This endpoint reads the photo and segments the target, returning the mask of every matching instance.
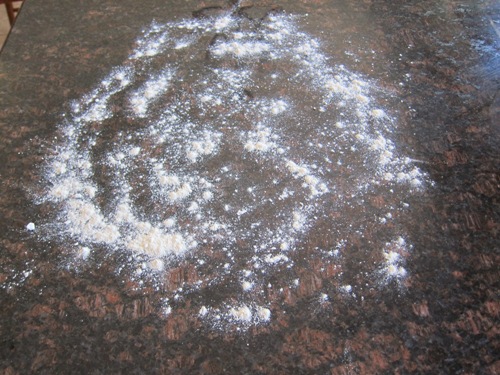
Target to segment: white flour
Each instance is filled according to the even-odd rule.
[[[46,200],[63,209],[57,236],[79,242],[75,252],[81,259],[87,259],[96,245],[128,252],[137,264],[136,279],[168,271],[171,263],[193,258],[200,278],[188,287],[170,291],[165,311],[175,313],[174,301],[185,298],[203,285],[215,287],[228,275],[242,273],[231,301],[199,308],[198,316],[217,326],[235,324],[244,327],[270,321],[275,302],[259,293],[275,270],[294,267],[293,254],[304,247],[303,240],[317,221],[328,217],[328,210],[343,211],[363,206],[365,194],[374,193],[391,196],[394,188],[410,193],[423,187],[425,176],[409,158],[399,155],[398,147],[390,137],[395,124],[388,111],[378,104],[376,86],[343,67],[330,66],[320,49],[320,42],[300,30],[298,20],[289,14],[273,15],[251,29],[239,18],[229,14],[216,18],[152,24],[137,41],[136,48],[122,67],[116,68],[86,96],[74,102],[61,129],[64,137],[48,167]],[[398,232],[395,241],[373,251],[383,253],[383,261],[374,268],[374,278],[402,280],[406,275],[405,262],[409,247]],[[348,245],[339,237],[340,248],[317,249],[333,263],[348,255],[338,250]],[[380,227],[393,220],[391,213],[399,207],[384,207],[372,223]],[[202,274],[206,261],[220,263],[217,277]],[[342,217],[354,233],[363,229],[355,218]],[[211,259],[203,248],[216,248],[222,260]],[[339,293],[351,294],[354,286],[339,286]],[[293,279],[288,286],[298,289],[301,280]],[[191,62],[197,69],[189,70],[182,66]],[[318,299],[327,302],[328,296],[323,293]],[[218,33],[225,36],[208,43]],[[332,233],[338,230],[332,220]]]

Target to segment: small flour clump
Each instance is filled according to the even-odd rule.
[[[257,315],[258,319],[264,322],[266,322],[270,320],[271,315],[271,311],[267,308],[263,307],[259,307],[257,310]]]
[[[250,132],[247,134],[246,139],[244,146],[245,150],[252,152],[260,152],[264,153],[272,150],[276,147],[276,143],[272,139],[272,135],[270,129],[262,127],[258,127],[256,131]]]
[[[399,237],[389,243],[387,243],[383,251],[383,255],[385,260],[384,266],[382,270],[384,280],[388,280],[395,279],[399,281],[403,279],[407,276],[407,272],[405,268],[404,269],[405,259],[409,255],[406,241],[403,237]]]
[[[219,135],[215,133],[205,133],[202,139],[193,141],[189,145],[186,154],[188,160],[194,163],[201,157],[212,154],[216,149],[218,143]]]
[[[168,234],[164,233],[161,229],[153,227],[137,234],[128,244],[127,247],[133,251],[143,253],[155,258],[164,257],[172,254],[175,255],[180,255],[187,250],[186,242],[182,235],[178,233]]]
[[[252,319],[252,312],[248,306],[244,305],[236,308],[232,308],[230,311],[231,316],[235,319],[239,321],[248,322]]]
[[[248,291],[252,289],[254,285],[254,284],[248,281],[244,281],[243,283],[242,281],[242,288],[244,291]]]

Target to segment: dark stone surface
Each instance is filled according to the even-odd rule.
[[[377,80],[385,88],[398,94],[406,109],[400,118],[406,131],[401,137],[436,185],[411,202],[410,237],[413,244],[407,291],[402,297],[390,291],[368,292],[363,301],[341,300],[319,306],[306,302],[331,276],[312,261],[303,270],[304,287],[289,292],[284,314],[277,311],[271,323],[249,329],[247,333],[225,332],[204,328],[188,306],[165,319],[156,314],[157,300],[145,290],[134,291],[130,283],[114,273],[114,255],[103,257],[100,267],[77,272],[63,268],[65,255],[60,246],[42,243],[24,230],[25,224],[48,213],[33,203],[29,188],[37,183],[40,171],[35,168],[45,159],[60,116],[68,102],[88,92],[103,74],[126,59],[138,34],[153,19],[165,21],[192,16],[192,12],[211,6],[228,6],[222,1],[195,1],[27,0],[0,58],[0,285],[0,374],[50,373],[123,374],[179,373],[228,374],[376,374],[380,373],[477,374],[500,374],[499,313],[500,201],[500,6],[494,1],[361,1],[245,1],[240,5],[256,16],[276,6],[295,14],[309,14],[307,32],[326,38],[326,54]],[[168,274],[170,284],[190,277],[187,266],[181,265]],[[21,272],[33,265],[34,272],[24,280]],[[407,72],[412,78],[399,84]]]

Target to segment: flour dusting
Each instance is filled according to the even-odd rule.
[[[396,196],[414,194],[427,186],[426,175],[402,151],[392,135],[397,123],[390,110],[383,108],[376,84],[342,66],[334,66],[321,50],[322,42],[300,30],[301,18],[281,13],[268,14],[260,23],[228,13],[222,16],[151,24],[136,41],[135,49],[121,66],[114,69],[90,92],[74,102],[60,127],[62,136],[46,169],[46,195],[40,199],[58,209],[57,230],[51,235],[75,244],[75,258],[90,261],[96,247],[125,252],[136,270],[131,279],[142,281],[168,274],[174,265],[190,264],[195,268],[189,281],[164,291],[167,304],[165,315],[175,314],[176,302],[208,290],[216,294],[219,287],[231,283],[226,296],[194,307],[193,314],[216,327],[246,327],[271,322],[287,288],[302,288],[296,269],[297,257],[322,256],[324,263],[342,267],[343,259],[349,259],[349,239],[369,226],[383,229],[393,237],[369,250],[380,259],[370,274],[374,283],[401,282],[409,274],[406,267],[411,246],[398,228],[397,216],[407,208]],[[344,281],[339,271],[336,281],[338,295],[356,295],[356,286]],[[287,269],[291,276],[286,285],[272,285],[273,275]],[[369,206],[369,198],[376,196],[393,204]],[[318,291],[318,301],[331,301],[330,294]],[[326,236],[322,245],[317,236],[319,226]],[[36,225],[29,223],[25,228],[32,232]]]

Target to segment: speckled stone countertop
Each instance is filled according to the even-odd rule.
[[[167,317],[157,312],[161,292],[149,285],[136,289],[134,281],[115,271],[120,255],[95,256],[89,265],[70,266],[64,243],[40,237],[25,228],[29,222],[39,223],[50,214],[48,206],[37,203],[33,192],[41,178],[41,167],[52,152],[56,127],[70,102],[88,93],[112,67],[118,66],[129,57],[137,37],[152,21],[167,22],[230,9],[233,5],[223,1],[27,0],[0,55],[0,329],[0,374],[120,374],[412,374],[500,374],[500,267],[500,4],[494,1],[443,0],[439,1],[338,0],[242,1],[238,6],[247,18],[260,18],[272,9],[305,16],[305,32],[320,38],[324,52],[338,63],[373,80],[399,100],[393,105],[399,121],[398,140],[434,183],[419,194],[408,198],[411,207],[403,223],[412,248],[404,287],[366,290],[362,297],[341,298],[335,295],[334,271],[321,265],[321,258],[308,259],[309,250],[324,242],[320,225],[306,236],[301,257],[293,271],[301,275],[301,287],[286,290],[287,297],[276,297],[267,289],[273,319],[244,330],[211,328],[198,318],[196,300],[185,298]],[[363,247],[380,233],[367,228],[362,238],[353,239],[351,263],[360,260],[360,271],[347,276],[354,285],[363,274]],[[189,259],[166,270],[166,288],[178,286],[192,278]],[[384,201],[373,196],[369,205],[384,205]],[[325,302],[317,302],[319,292],[326,293]],[[274,274],[278,285],[282,273]]]

